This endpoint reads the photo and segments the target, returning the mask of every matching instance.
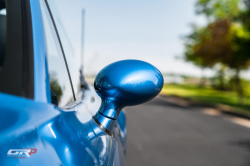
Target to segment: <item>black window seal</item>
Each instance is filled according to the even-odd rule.
[[[22,14],[22,20],[23,44],[23,71],[24,75],[23,76],[24,96],[28,98],[34,99],[34,54],[33,39],[32,20],[31,11],[30,0],[21,0]]]

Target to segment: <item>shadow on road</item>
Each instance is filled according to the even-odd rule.
[[[240,140],[242,141],[230,142],[230,145],[237,146],[245,149],[249,151],[250,153],[250,140]]]

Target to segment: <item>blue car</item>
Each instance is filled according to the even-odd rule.
[[[6,166],[17,165],[39,165],[43,166],[66,165],[74,166],[83,165],[111,165],[119,166],[125,165],[126,143],[127,132],[125,107],[136,105],[149,101],[160,93],[163,85],[163,78],[159,70],[147,62],[136,60],[124,60],[113,63],[105,67],[97,74],[93,85],[86,82],[82,71],[81,59],[74,56],[61,26],[56,18],[56,12],[53,7],[53,0],[0,0],[0,165]]]

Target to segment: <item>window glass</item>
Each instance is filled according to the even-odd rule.
[[[61,1],[52,0],[48,0],[48,3],[52,13],[56,26],[57,29],[62,43],[63,49],[65,54],[71,77],[74,90],[76,96],[77,98],[80,88],[80,65],[81,61],[78,55],[74,52],[74,48],[71,43],[68,35],[66,32],[65,27],[63,24],[63,19],[60,14],[60,10],[56,7],[59,7],[63,5],[60,5]],[[69,15],[72,16],[71,18],[74,19],[71,12],[69,12]],[[79,32],[79,34],[79,40],[81,37]],[[74,26],[79,26],[77,25],[71,25]],[[79,19],[79,23],[80,25],[80,21]],[[70,25],[70,22],[66,22],[69,23]],[[65,9],[64,12],[66,12]],[[79,15],[81,14],[80,12]]]
[[[51,19],[47,9],[44,1],[42,0],[41,0],[42,12],[46,39],[48,63],[51,90],[56,94],[58,101],[58,105],[59,107],[64,106],[73,101],[74,99],[72,89],[69,78],[66,66],[64,59],[55,30]]]

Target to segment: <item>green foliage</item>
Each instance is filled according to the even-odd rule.
[[[167,84],[169,85],[164,85],[163,89],[161,92],[161,94],[176,96],[182,97],[188,99],[190,99],[205,103],[212,104],[220,104],[227,105],[232,107],[234,111],[238,111],[249,112],[250,108],[250,104],[242,105],[238,104],[237,99],[237,94],[236,92],[228,91],[222,91],[216,90],[210,87],[198,87],[194,85],[179,85]],[[250,102],[250,94],[248,93],[247,92],[245,99],[249,104]],[[248,83],[249,85],[249,82],[245,81],[246,85]]]
[[[231,68],[238,69],[243,70],[241,69],[246,69],[249,67],[250,63],[250,33],[243,25],[235,23],[232,23],[232,25],[230,29],[230,33],[228,35],[230,39],[231,43],[231,47],[234,53],[234,54],[230,59],[226,59],[224,63],[228,65]]]
[[[241,25],[237,23],[232,23],[227,20],[223,19],[224,20],[218,20],[214,22],[209,24],[207,27],[198,29],[196,26],[194,30],[193,28],[193,33],[186,37],[186,46],[185,59],[194,63],[194,64],[204,68],[207,67],[212,67],[217,64],[220,63],[234,69],[247,69],[250,64],[250,33]]]
[[[202,68],[211,67],[215,64],[211,61],[208,61],[208,60],[203,57],[205,57],[204,55],[200,56],[197,53],[197,49],[202,42],[203,44],[205,39],[206,40],[210,35],[206,28],[199,28],[194,25],[193,26],[193,32],[189,35],[186,37],[186,41],[185,45],[186,49],[185,56],[185,60],[188,61],[192,62],[196,65]]]
[[[213,67],[215,64],[220,63],[229,59],[233,56],[233,52],[230,39],[234,37],[229,37],[230,33],[230,23],[228,20],[222,19],[224,20],[218,20],[215,22],[211,23],[207,26],[199,29],[198,28],[194,29],[193,33],[186,38],[186,46],[185,59],[192,62],[197,65],[203,67]]]
[[[240,5],[240,0],[198,0],[198,2],[196,4],[196,12],[199,14],[204,14],[206,15],[208,19],[214,20],[219,19],[230,19],[235,17],[239,15],[240,13],[241,8]]]
[[[186,37],[185,46],[186,46],[185,59],[189,61],[202,68],[212,68],[216,65],[220,64],[229,68],[235,71],[235,82],[236,90],[239,96],[239,102],[244,103],[243,98],[244,93],[240,77],[240,71],[246,69],[250,66],[250,0],[246,0],[244,8],[240,5],[244,4],[239,0],[198,0],[196,4],[196,10],[198,14],[203,14],[209,19],[208,25],[200,28],[193,26],[193,32]],[[218,70],[218,75],[221,83],[219,84],[223,85],[223,75],[225,74]],[[220,86],[222,90],[224,88]]]

